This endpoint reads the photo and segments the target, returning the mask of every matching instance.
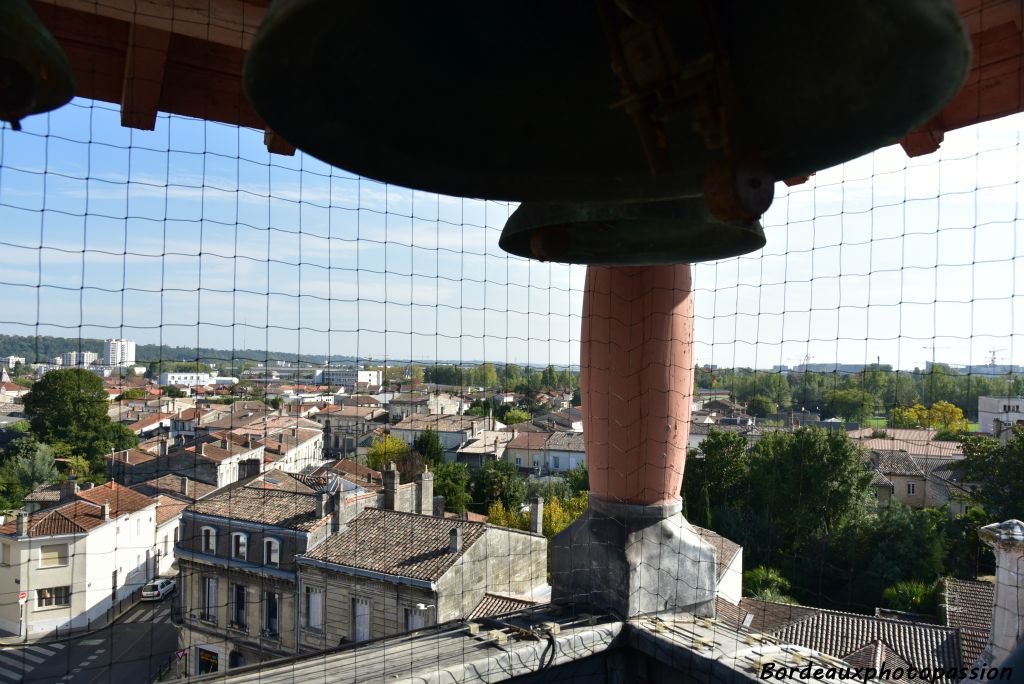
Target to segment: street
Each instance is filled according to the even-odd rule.
[[[130,610],[111,626],[64,641],[0,649],[0,684],[19,682],[81,684],[133,684],[153,681],[177,647],[177,629],[171,620],[172,598],[161,602],[141,603]]]

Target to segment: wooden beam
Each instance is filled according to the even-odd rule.
[[[287,156],[293,156],[296,150],[295,146],[291,144],[267,126],[264,131],[264,142],[270,152]]]
[[[121,126],[146,130],[154,130],[161,95],[171,33],[138,24],[131,24],[125,62],[124,79],[121,103]]]
[[[63,8],[93,14],[237,48],[248,49],[266,11],[268,0],[34,0],[38,3],[54,5]]]

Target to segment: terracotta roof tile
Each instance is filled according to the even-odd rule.
[[[924,477],[924,473],[908,452],[899,450],[888,450],[872,449],[871,454],[871,459],[876,465],[878,471],[887,476]]]
[[[183,476],[169,473],[139,483],[130,487],[134,490],[151,497],[161,493],[174,495],[189,500],[199,499],[216,490],[217,486]],[[182,480],[185,480],[184,491],[182,489]]]
[[[266,483],[261,479],[249,485],[225,488],[191,505],[188,510],[207,515],[305,531],[317,528],[324,518],[316,516],[317,495],[303,491],[291,491],[274,487],[265,488]],[[294,488],[304,487],[301,483],[283,474],[279,482],[294,483]]]
[[[468,617],[469,620],[485,617],[500,615],[524,609],[536,604],[536,602],[493,594],[487,593]]]
[[[189,504],[184,501],[162,494],[155,497],[157,502],[156,517],[156,525],[160,526],[171,520],[179,518],[182,512]]]
[[[945,623],[950,626],[979,628],[989,631],[992,626],[994,598],[994,585],[986,582],[962,580],[954,578],[943,578]]]
[[[77,498],[99,505],[105,503],[109,504],[111,517],[140,511],[155,504],[154,500],[143,494],[115,482],[109,482],[87,490],[79,490]]]
[[[693,527],[703,541],[707,542],[715,548],[717,562],[716,567],[717,580],[721,581],[733,560],[740,551],[742,547],[738,544],[719,534],[711,530],[694,525]]]
[[[372,508],[368,508],[348,523],[347,531],[330,538],[308,555],[312,559],[389,575],[433,581],[438,579],[478,540],[483,537],[487,525],[481,523]],[[462,546],[459,552],[449,552],[450,533],[453,528],[462,529]]]

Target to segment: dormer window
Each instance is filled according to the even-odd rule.
[[[203,553],[216,554],[216,539],[217,533],[216,528],[205,526],[201,529],[202,549]]]
[[[276,567],[279,567],[280,563],[280,542],[275,539],[269,538],[265,540],[264,547],[264,561],[265,565]]]
[[[247,534],[240,532],[234,532],[231,537],[232,541],[231,546],[231,552],[232,558],[243,560],[247,560]]]

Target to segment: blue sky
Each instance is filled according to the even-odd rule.
[[[259,132],[162,114],[153,133],[123,129],[115,106],[78,100],[54,113],[25,120],[23,132],[0,130],[0,330],[11,333],[133,337],[136,341],[371,357],[577,363],[584,268],[533,262],[505,255],[496,242],[513,204],[432,195],[361,179],[306,156],[268,155]],[[939,153],[911,160],[896,146],[820,173],[807,184],[790,189],[779,183],[774,204],[764,220],[769,243],[762,253],[696,266],[697,360],[720,366],[793,364],[807,354],[816,362],[876,360],[909,369],[934,355],[941,361],[982,363],[993,346],[1001,362],[1024,363],[1021,252],[1014,230],[1021,212],[1021,116],[949,133]]]

